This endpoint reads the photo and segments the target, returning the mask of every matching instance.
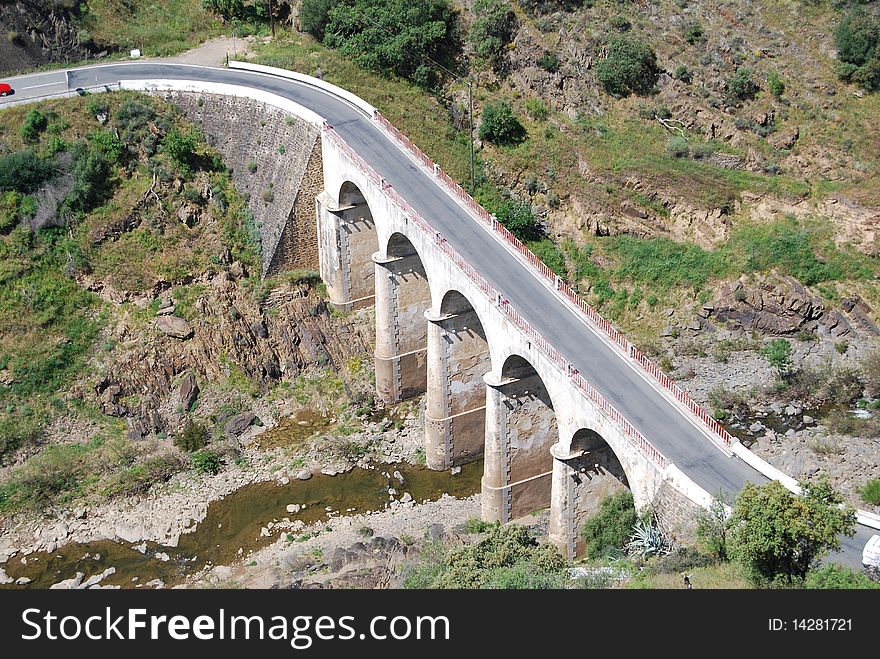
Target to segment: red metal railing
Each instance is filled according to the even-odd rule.
[[[705,424],[708,429],[717,435],[726,446],[730,446],[733,439],[723,426],[713,418],[652,361],[626,339],[624,335],[589,305],[515,236],[472,198],[464,189],[385,117],[376,110],[374,119],[435,176],[444,183],[451,193],[462,201],[478,220],[487,224],[545,279],[553,283],[556,290],[595,326],[604,332],[626,355],[630,357]]]
[[[514,324],[555,364],[560,368],[591,401],[595,403],[610,420],[619,426],[630,443],[661,469],[665,469],[668,463],[667,459],[598,392],[574,368],[505,298],[467,261],[450,246],[447,240],[422,217],[360,156],[326,123],[323,129],[331,141],[341,149],[370,180],[383,190],[386,195],[403,211],[405,217],[431,238],[439,249],[484,293],[487,298],[497,305],[508,319]]]

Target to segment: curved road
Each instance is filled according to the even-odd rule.
[[[520,261],[516,258],[444,190],[436,180],[412,162],[375,122],[345,100],[308,84],[280,77],[232,69],[145,62],[104,65],[23,76],[9,80],[17,92],[6,101],[64,92],[70,89],[137,79],[174,79],[234,84],[270,92],[299,103],[325,118],[337,132],[471,263],[478,267],[481,273],[613,405],[681,471],[711,494],[723,490],[736,494],[747,482],[763,483],[768,480],[737,457],[729,457],[712,443],[693,419],[650,383],[626,357],[610,347]],[[854,538],[844,538],[842,551],[832,559],[858,568],[863,546],[875,531],[860,525]]]

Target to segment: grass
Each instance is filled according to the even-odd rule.
[[[880,505],[880,479],[873,479],[868,481],[860,492],[862,500],[866,503],[874,505]]]
[[[224,30],[220,22],[201,8],[200,0],[148,0],[144,2],[130,3],[131,9],[127,9],[125,4],[119,0],[89,0],[88,11],[81,21],[82,26],[96,43],[125,51],[135,48],[140,48],[145,56],[164,56],[174,54],[195,47],[208,39],[222,34]]]
[[[694,568],[687,570],[693,589],[748,589],[752,587],[737,563],[727,562],[714,565]],[[683,579],[680,574],[651,574],[647,571],[643,571],[629,580],[626,584],[627,589],[679,589],[684,588]]]

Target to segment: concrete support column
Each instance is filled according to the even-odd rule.
[[[343,259],[342,240],[340,234],[340,218],[327,209],[335,203],[325,191],[316,198],[316,213],[318,236],[319,270],[322,279],[326,284],[331,306],[340,310],[346,310],[351,307],[348,302],[350,289],[350,268],[344,266]]]
[[[489,372],[483,377],[486,387],[484,474],[481,485],[481,516],[484,521],[499,521],[503,523],[510,521],[510,490],[507,486],[509,482],[510,467],[508,458],[509,448],[506,425],[508,411],[505,405],[505,397],[501,389],[505,383],[497,374]]]
[[[403,400],[401,388],[400,365],[397,355],[398,351],[398,334],[396,306],[396,285],[394,271],[389,266],[400,258],[390,258],[378,252],[371,256],[375,264],[375,272],[374,276],[375,288],[376,343],[374,365],[375,369],[377,396],[388,405]]]
[[[484,451],[485,421],[485,385],[482,376],[489,367],[488,346],[475,312],[440,314],[432,308],[424,313],[428,321],[427,344],[426,449],[427,466],[433,469],[444,469],[476,460]]]
[[[572,558],[576,555],[578,541],[575,514],[578,474],[576,467],[576,460],[583,451],[570,451],[568,447],[558,443],[552,446],[550,451],[553,458],[549,528],[549,540],[565,558]]]
[[[426,361],[427,349],[425,311],[430,302],[430,292],[426,275],[418,255],[391,256],[378,252],[372,255],[374,266],[376,329],[375,371],[378,397],[387,404],[393,404],[424,393],[426,386]]]

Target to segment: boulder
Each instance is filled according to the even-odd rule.
[[[192,336],[193,331],[189,323],[181,318],[174,316],[161,316],[156,319],[156,325],[159,330],[168,336],[183,340]]]
[[[227,437],[233,438],[242,434],[257,418],[253,412],[244,412],[231,417],[225,424],[224,429]]]
[[[201,391],[200,390],[193,372],[187,372],[179,383],[177,391],[177,396],[180,407],[185,411],[189,411]]]

